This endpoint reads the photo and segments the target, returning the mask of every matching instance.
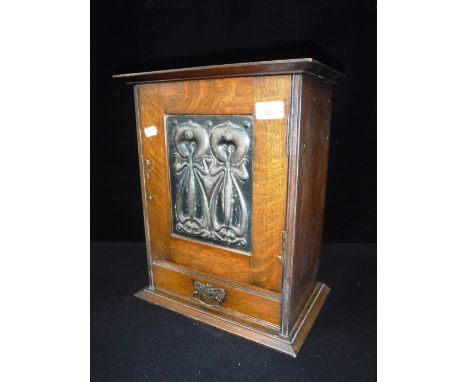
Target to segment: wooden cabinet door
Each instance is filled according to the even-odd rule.
[[[135,85],[142,181],[148,245],[152,260],[168,261],[188,268],[278,292],[281,290],[282,270],[281,256],[286,207],[288,170],[287,135],[291,88],[291,75],[277,76],[247,77],[151,83]],[[285,117],[273,119],[256,119],[255,110],[256,102],[283,101]]]

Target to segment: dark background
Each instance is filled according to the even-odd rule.
[[[111,75],[117,73],[258,60],[313,57],[344,72],[348,76],[334,86],[329,168],[324,234],[324,242],[376,242],[376,2],[367,0],[275,1],[222,1],[92,0],[91,8],[91,241],[144,241],[143,217],[138,170],[136,137],[132,87],[113,79]]]
[[[143,0],[92,0],[91,5],[91,204],[91,264],[91,380],[96,381],[291,381],[376,381],[376,247],[373,243],[376,239],[376,3],[368,0],[279,1]],[[134,298],[132,294],[147,284],[142,205],[140,190],[132,87],[111,78],[116,73],[260,60],[313,57],[344,72],[348,76],[336,84],[334,88],[325,228],[319,279],[331,287],[330,295],[296,360],[289,357]]]
[[[306,381],[329,382],[375,382],[376,376],[376,245],[372,243],[328,243],[323,246],[319,279],[331,287],[331,292],[297,357],[293,358],[238,337],[190,319],[164,308],[153,305],[133,297],[133,293],[147,284],[145,244],[140,242],[93,242],[91,246],[91,278],[92,282],[91,317],[91,378],[93,382],[177,382],[181,381],[232,382],[301,382]]]

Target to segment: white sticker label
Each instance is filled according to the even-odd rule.
[[[255,104],[256,118],[261,120],[276,119],[284,119],[284,101],[271,101],[269,102],[258,102]]]
[[[152,125],[144,129],[144,134],[145,132],[146,137],[151,137],[157,135],[157,130],[156,126]]]

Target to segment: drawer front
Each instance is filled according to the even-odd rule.
[[[264,291],[258,290],[248,290],[233,284],[227,284],[218,279],[190,271],[190,270],[177,267],[169,263],[161,262],[157,262],[153,267],[154,280],[156,288],[176,295],[187,300],[191,303],[215,310],[220,310],[233,313],[238,312],[247,316],[270,323],[275,325],[279,325],[280,319],[280,304],[279,295]]]

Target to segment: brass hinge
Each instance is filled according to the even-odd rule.
[[[287,248],[287,235],[286,231],[282,231],[281,234],[281,253],[278,257],[283,265],[285,260]]]
[[[289,115],[287,119],[286,136],[286,154],[289,155],[290,153],[290,127],[291,115]]]

